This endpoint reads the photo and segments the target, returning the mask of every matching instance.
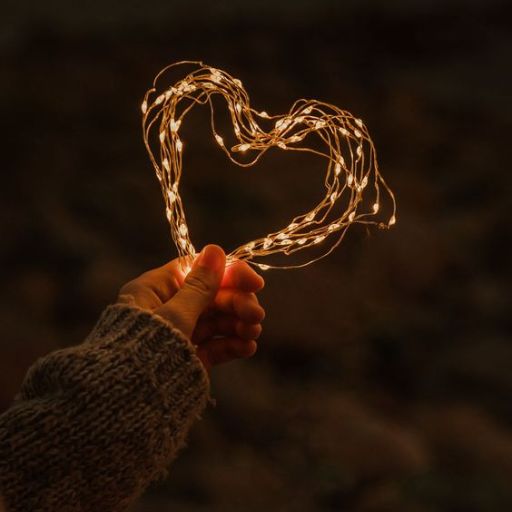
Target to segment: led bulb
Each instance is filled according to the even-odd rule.
[[[171,132],[176,133],[178,130],[181,124],[181,122],[180,120],[176,121],[173,119],[172,118],[169,124]]]

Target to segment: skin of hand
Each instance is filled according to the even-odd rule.
[[[214,245],[207,245],[195,259],[189,273],[185,276],[181,270],[179,260],[175,259],[161,267],[150,270],[124,285],[120,290],[117,302],[136,306],[149,310],[167,320],[189,338],[196,347],[196,353],[208,372],[215,365],[235,359],[250,357],[256,352],[258,339],[262,330],[261,323],[266,315],[255,294],[264,287],[264,279],[245,262],[238,261],[226,266],[226,256],[221,247]]]

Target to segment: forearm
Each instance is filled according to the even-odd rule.
[[[158,317],[134,308],[123,306],[111,306],[105,312],[88,339],[81,345],[55,352],[38,361],[28,372],[20,394],[11,408],[0,417],[0,491],[8,511],[31,510],[87,511],[95,509],[107,512],[122,510],[142,492],[150,482],[162,474],[183,444],[190,426],[203,410],[208,398],[208,378],[189,341]]]

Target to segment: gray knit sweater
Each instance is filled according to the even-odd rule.
[[[28,511],[89,512],[94,510],[104,512],[123,511],[140,495],[150,482],[165,475],[166,469],[184,443],[187,433],[208,402],[209,388],[208,376],[189,340],[160,317],[131,306],[113,305],[106,309],[95,327],[83,344],[54,352],[38,360],[29,370],[14,403],[0,418],[0,492],[8,512]]]

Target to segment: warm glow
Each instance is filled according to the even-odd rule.
[[[325,197],[314,209],[297,216],[284,228],[242,245],[228,255],[228,261],[245,260],[263,270],[271,268],[295,268],[305,266],[329,254],[341,240],[351,223],[375,224],[386,228],[396,223],[396,210],[394,196],[379,172],[374,145],[362,120],[335,106],[315,100],[302,99],[295,102],[288,113],[281,115],[270,115],[265,111],[251,109],[249,97],[241,82],[224,71],[197,62],[183,61],[169,66],[158,74],[151,89],[146,94],[142,105],[144,140],[164,193],[166,213],[179,254],[188,262],[195,255],[184,213],[184,209],[178,188],[182,173],[183,143],[177,134],[187,113],[196,105],[209,105],[211,112],[211,127],[214,138],[231,161],[243,167],[253,166],[270,146],[291,151],[307,151],[326,160]],[[257,262],[253,259],[277,253],[291,254],[315,245],[329,244],[321,255],[302,264],[278,267]],[[234,135],[239,142],[228,149],[214,125],[215,112],[211,98],[214,94],[223,96],[232,119]],[[181,65],[195,66],[194,70],[175,83],[156,88],[169,69]],[[391,215],[386,224],[372,219],[387,203],[391,208]],[[312,136],[316,131],[325,145],[323,150],[314,149]],[[158,132],[159,150],[153,150],[152,127]],[[236,160],[234,154],[247,153],[240,156],[241,161]],[[383,192],[387,195],[389,203],[383,202]],[[369,197],[363,200],[363,193]]]

